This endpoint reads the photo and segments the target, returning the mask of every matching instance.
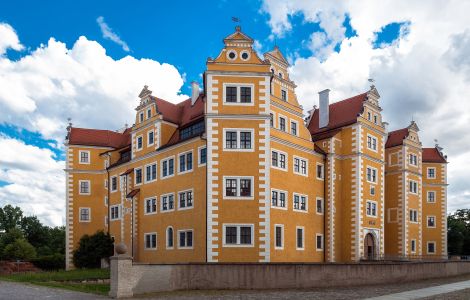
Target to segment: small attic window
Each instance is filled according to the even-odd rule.
[[[144,113],[142,112],[140,112],[139,117],[140,122],[143,122],[144,118]]]
[[[283,76],[282,72],[279,72],[278,75],[282,80]]]
[[[241,54],[241,56],[242,60],[246,60],[245,61],[249,59],[250,57],[249,53],[247,52],[249,51],[243,51]]]
[[[227,54],[227,57],[231,60],[235,60],[237,58],[237,54],[234,50],[230,50]]]

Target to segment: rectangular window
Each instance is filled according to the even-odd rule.
[[[179,247],[177,248],[188,249],[193,248],[193,230],[180,230],[178,231],[179,235]]]
[[[169,211],[173,211],[174,209],[174,194],[165,194],[167,195],[163,195],[160,197],[161,201],[161,210],[162,212]]]
[[[419,165],[418,164],[417,161],[417,156],[414,154],[409,154],[409,164],[415,166]]]
[[[109,202],[108,196],[105,196],[104,199],[105,206],[108,206]]]
[[[150,146],[154,144],[154,131],[149,131],[148,134],[147,138],[148,142],[148,146]]]
[[[253,137],[254,133],[253,130],[233,129],[224,129],[224,136],[225,142],[224,144],[225,150],[233,150],[242,151],[253,150]]]
[[[207,148],[205,147],[201,148],[199,148],[199,158],[198,165],[202,165],[206,164],[207,160]]]
[[[111,220],[115,220],[120,219],[121,214],[120,213],[120,206],[118,205],[114,205],[110,207],[110,218]]]
[[[416,252],[416,240],[412,239],[411,242],[411,252],[414,253]]]
[[[226,89],[225,101],[227,102],[236,103],[237,101],[237,87],[227,86]]]
[[[225,198],[244,198],[251,199],[253,196],[252,185],[253,177],[236,177],[232,178],[227,176],[225,179]]]
[[[281,91],[281,97],[282,101],[287,101],[287,91],[283,89]]]
[[[240,148],[243,149],[251,149],[251,132],[240,131]]]
[[[427,178],[430,179],[435,179],[436,177],[436,169],[434,168],[427,168]]]
[[[145,236],[145,249],[156,249],[157,247],[157,234],[155,233],[146,233]]]
[[[409,218],[410,222],[417,223],[418,221],[418,211],[413,209],[410,209],[409,214]]]
[[[299,250],[304,250],[304,228],[302,227],[296,227],[296,249]]]
[[[322,198],[317,198],[316,201],[316,213],[319,214],[323,214],[324,210],[323,205],[324,202]]]
[[[317,171],[316,173],[317,179],[323,180],[324,178],[324,165],[322,164],[318,164],[316,165],[317,167]]]
[[[323,235],[321,234],[316,234],[316,250],[319,251],[323,250]]]
[[[272,167],[284,170],[287,170],[286,163],[286,153],[275,150],[273,150],[272,153]]]
[[[174,175],[174,158],[167,158],[161,161],[161,176],[162,180],[164,178],[170,177]]]
[[[80,164],[89,164],[90,162],[90,151],[84,151],[80,150],[79,152],[80,156]]]
[[[372,217],[377,217],[377,202],[368,200],[366,203],[366,215]]]
[[[138,136],[136,140],[137,140],[136,145],[136,150],[141,150],[143,147],[143,138],[142,136]]]
[[[179,209],[183,209],[192,208],[193,206],[193,192],[192,190],[188,190],[188,191],[179,192],[178,195],[179,199],[178,204],[179,202]]]
[[[283,249],[284,243],[284,235],[283,237],[284,226],[282,225],[275,225],[275,249]]]
[[[377,183],[377,169],[369,167],[367,167],[366,171],[367,181],[373,183]]]
[[[271,112],[270,114],[270,126],[273,127],[274,125],[274,116]]]
[[[139,120],[141,124],[144,120],[144,114],[145,113],[141,112],[139,114]]]
[[[151,117],[151,111],[150,107],[147,111],[147,119],[150,119]]]
[[[286,205],[287,199],[287,193],[284,191],[276,190],[272,190],[272,199],[271,204],[272,202],[272,207],[280,208],[284,208],[284,209],[288,206]]]
[[[80,180],[79,183],[79,194],[84,195],[89,195],[90,193],[90,181],[88,180]]]
[[[427,194],[427,202],[431,203],[435,203],[436,200],[435,191],[428,191]]]
[[[238,146],[237,139],[237,132],[235,131],[227,131],[225,135],[226,141],[226,148],[229,149],[237,149],[237,144]]]
[[[91,218],[90,215],[90,208],[80,208],[80,219],[79,217],[80,222],[89,222]]]
[[[138,168],[138,170],[136,167],[135,172],[135,184],[137,185],[142,183],[142,168]]]
[[[291,134],[297,136],[297,122],[291,121]]]
[[[368,149],[375,151],[377,151],[377,138],[370,135],[367,135],[367,145]]]
[[[253,102],[252,97],[252,86],[232,85],[227,85],[229,86],[225,86],[225,103],[236,104],[250,104]]]
[[[378,119],[377,115],[374,115],[374,124],[378,124]]]
[[[193,167],[193,156],[192,152],[188,152],[179,155],[179,173],[184,173],[192,171]]]
[[[205,122],[203,121],[201,121],[183,128],[181,129],[180,130],[180,140],[183,140],[200,135],[205,131]]]
[[[157,202],[156,198],[147,198],[149,199],[145,199],[145,214],[152,214],[157,212]]]
[[[151,182],[156,180],[157,178],[157,164],[155,163],[151,164],[146,166],[146,176],[145,181],[147,182]]]
[[[224,224],[224,246],[228,247],[232,246],[233,247],[253,246],[253,240],[254,226],[250,224],[251,225],[228,225]]]
[[[428,242],[427,245],[427,253],[430,254],[434,254],[435,252],[435,247],[436,249],[435,242]]]
[[[113,192],[117,191],[117,176],[113,176],[112,178],[111,176],[111,192]]]
[[[416,181],[410,180],[409,183],[409,189],[410,193],[417,194],[418,192],[418,183]]]
[[[435,216],[427,216],[427,227],[430,228],[435,228],[436,226],[435,220]]]
[[[307,203],[307,199],[308,199],[306,195],[302,195],[294,193],[293,196],[293,210],[296,211],[302,211],[306,212],[308,210]]]
[[[294,164],[293,169],[294,167],[294,173],[300,175],[307,176],[308,172],[307,165],[307,160],[299,157],[295,157],[294,155]]]
[[[240,102],[243,103],[251,103],[251,87],[240,87]]]
[[[286,130],[286,119],[283,117],[279,117],[279,128],[280,130],[285,132]]]

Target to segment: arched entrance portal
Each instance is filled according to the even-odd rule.
[[[368,260],[373,260],[376,258],[375,239],[373,235],[374,234],[369,233],[365,236],[364,245],[364,250],[365,258]]]

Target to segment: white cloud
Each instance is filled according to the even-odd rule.
[[[101,30],[103,37],[112,41],[121,46],[124,51],[129,52],[130,50],[126,42],[122,40],[120,36],[114,32],[104,20],[104,17],[100,16],[96,20]]]
[[[0,207],[9,204],[21,207],[25,215],[29,215],[33,214],[39,217],[45,224],[53,226],[63,225],[64,221],[65,193],[65,178],[63,169],[65,166],[64,161],[56,161],[53,152],[48,149],[42,149],[34,146],[28,145],[21,141],[2,135],[0,135],[0,147],[1,151],[0,160],[0,180],[11,184],[0,187]]]
[[[18,37],[16,33],[12,27],[8,24],[4,23],[0,23],[0,56],[1,56],[6,53],[6,50],[10,48],[19,51],[23,49],[24,47],[19,41]]]
[[[294,30],[289,20],[291,16],[301,14],[306,22],[317,22],[324,31],[324,35],[312,33],[306,45],[315,51],[311,57],[299,57],[294,60],[291,68],[292,76],[298,86],[297,90],[301,104],[307,109],[318,103],[318,91],[327,88],[331,88],[333,102],[368,90],[368,78],[374,78],[382,97],[381,102],[385,119],[391,124],[390,128],[395,129],[407,126],[412,117],[418,122],[423,146],[433,146],[433,139],[437,138],[449,157],[449,209],[453,210],[459,207],[470,207],[470,191],[465,168],[470,162],[470,101],[467,96],[470,92],[470,25],[466,12],[470,10],[470,2],[452,1],[354,1],[293,1],[265,0],[262,8],[270,15],[269,24],[276,35],[283,36],[287,31]],[[373,47],[376,34],[389,24],[394,22],[406,24],[395,42],[377,49]],[[346,38],[343,23],[347,14],[351,23],[358,36]],[[341,42],[340,52],[332,52],[330,40]]]

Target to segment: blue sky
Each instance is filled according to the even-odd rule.
[[[239,17],[243,31],[256,40],[255,47],[262,54],[277,44],[291,63],[291,76],[298,86],[297,94],[306,111],[317,103],[318,91],[330,87],[333,102],[360,93],[369,88],[368,78],[374,78],[380,93],[384,117],[392,129],[406,127],[413,116],[421,129],[420,135],[424,146],[432,146],[436,138],[454,163],[449,165],[449,201],[451,209],[470,206],[470,189],[465,176],[470,154],[469,134],[470,104],[461,100],[461,95],[470,94],[470,65],[467,58],[470,54],[470,26],[462,3],[453,0],[443,6],[436,1],[417,4],[402,0],[371,3],[364,1],[297,0],[181,1],[17,1],[3,2],[0,14],[0,137],[0,206],[11,202],[37,215],[48,224],[62,224],[64,203],[63,143],[67,118],[71,116],[74,126],[113,129],[132,123],[138,94],[144,84],[149,84],[156,95],[177,103],[189,95],[190,81],[202,81],[200,75],[204,72],[206,59],[217,55],[222,47],[222,39],[234,31],[233,17]]]

